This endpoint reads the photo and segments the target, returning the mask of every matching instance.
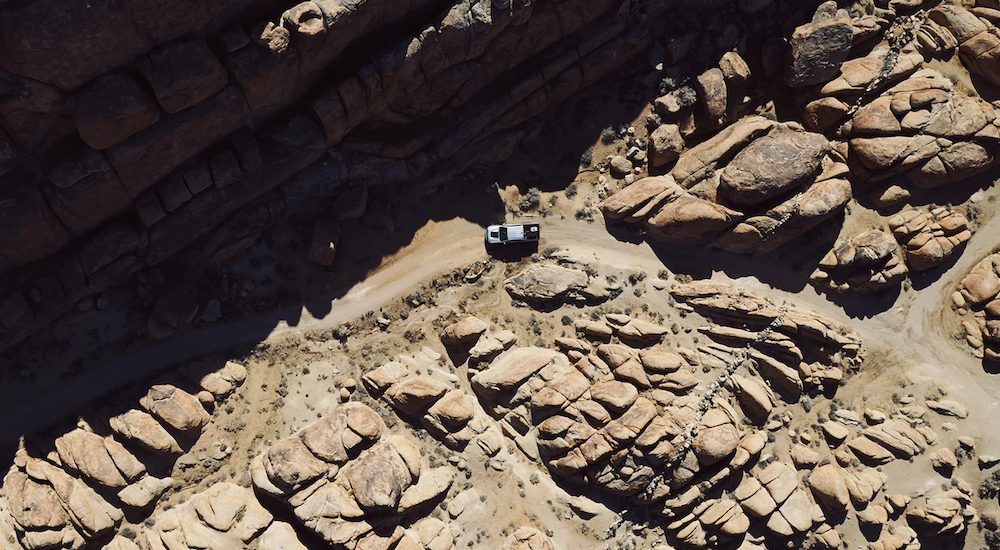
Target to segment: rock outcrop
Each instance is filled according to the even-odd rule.
[[[372,409],[358,403],[346,403],[300,431],[268,448],[251,461],[251,477],[256,488],[279,499],[288,506],[303,525],[328,543],[351,548],[391,547],[409,533],[402,525],[403,516],[420,509],[426,511],[427,505],[442,497],[450,488],[454,474],[451,466],[429,468],[413,441],[403,436],[389,434],[381,418]],[[449,539],[442,539],[440,548],[452,548],[455,535],[447,531]]]
[[[765,252],[776,249],[835,214],[852,197],[851,186],[845,178],[847,166],[841,163],[824,136],[758,117],[750,117],[739,121],[708,140],[684,152],[669,174],[643,179],[604,200],[600,207],[606,218],[642,224],[652,239],[676,245],[697,245],[713,243],[723,249],[739,252]]]
[[[900,213],[889,220],[889,226],[900,245],[904,247],[906,263],[912,271],[926,271],[946,261],[972,237],[967,218],[960,213],[947,207],[935,207],[926,212],[914,209]]]
[[[922,49],[928,53],[949,52],[957,49],[963,65],[971,72],[995,84],[1000,84],[997,74],[1000,61],[996,50],[1000,43],[1000,34],[997,30],[996,4],[989,2],[976,2],[977,7],[969,9],[959,5],[945,4],[936,7],[928,12],[928,21],[922,26],[918,36],[918,42]]]
[[[832,250],[826,254],[810,277],[810,283],[822,289],[842,293],[846,292],[865,293],[874,292],[898,285],[905,279],[908,273],[907,266],[898,254],[898,244],[891,234],[877,230],[870,230],[844,241],[838,241]]]
[[[413,356],[401,355],[392,361],[365,375],[362,380],[371,393],[380,396],[387,401],[404,417],[419,421],[423,427],[451,448],[462,450],[471,442],[491,435],[488,431],[492,425],[487,415],[475,398],[457,386],[453,377],[444,368],[446,358],[426,347]],[[477,353],[470,352],[470,357],[481,359],[491,358],[513,344],[513,339],[501,334],[503,341],[486,332],[488,325],[473,316],[446,328],[442,336],[443,341],[456,343],[455,335],[465,331],[461,326],[481,329],[480,334],[470,333],[473,337],[478,337],[478,341],[472,349]]]
[[[586,301],[602,302],[610,297],[610,291],[584,271],[552,264],[535,264],[506,280],[504,286],[507,292],[516,299],[538,303]]]
[[[829,1],[823,3],[815,12],[811,22],[796,28],[790,39],[791,53],[791,61],[787,68],[785,79],[789,86],[802,87],[825,83],[839,75],[841,65],[847,58],[854,40],[854,31],[848,10],[839,9],[836,2]]]
[[[962,326],[968,342],[974,349],[976,354],[991,362],[1000,362],[1000,298],[1000,254],[995,253],[987,256],[977,263],[961,281],[953,297],[955,304],[963,311],[973,310],[972,319],[963,321]]]
[[[153,516],[149,527],[143,527],[140,535],[151,550],[193,550],[199,548],[210,548],[222,550],[235,550],[246,547],[272,524],[273,516],[257,500],[251,489],[225,482],[219,482],[196,494],[183,505],[166,510]],[[292,540],[297,541],[293,535]]]
[[[849,145],[848,162],[855,179],[876,182],[893,178],[918,188],[931,188],[965,180],[985,171],[996,164],[1000,132],[995,111],[992,105],[978,98],[969,97],[956,91],[952,82],[933,69],[924,69],[913,74],[861,108],[837,132]]]
[[[122,511],[110,504],[93,489],[80,480],[73,477],[60,468],[44,460],[31,457],[22,449],[16,455],[13,464],[3,480],[3,495],[9,505],[10,519],[20,544],[27,550],[58,547],[77,549],[82,547],[90,540],[111,533],[124,517]]]

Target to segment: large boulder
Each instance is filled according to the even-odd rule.
[[[405,415],[413,415],[424,412],[450,389],[445,383],[426,377],[412,377],[392,387],[386,394],[392,405]]]
[[[273,517],[257,500],[252,490],[226,482],[219,482],[200,492],[195,493],[190,499],[181,505],[165,510],[154,517],[154,521],[144,525],[141,530],[150,548],[168,548],[180,550],[194,550],[200,548],[211,548],[215,550],[239,550],[247,547],[272,523]]]
[[[810,277],[810,282],[819,288],[836,292],[849,292],[866,293],[875,292],[901,283],[908,274],[907,266],[897,254],[898,244],[891,234],[878,230],[869,230],[847,240],[838,241],[832,250],[826,254]]]
[[[849,502],[849,495],[844,470],[834,464],[826,464],[813,470],[809,477],[808,483],[817,499],[828,507],[837,510],[845,510]]]
[[[56,449],[63,465],[75,471],[105,487],[114,488],[122,488],[145,473],[145,466],[131,453],[111,437],[105,438],[93,433],[80,429],[76,429],[57,438],[55,442]]]
[[[953,50],[957,45],[962,64],[970,71],[996,85],[1000,85],[998,74],[1000,67],[1000,37],[997,33],[997,17],[982,17],[998,7],[995,3],[977,3],[980,7],[971,11],[960,5],[944,3],[936,7],[928,13],[929,25],[922,26],[918,37],[922,46],[931,52]]]
[[[446,327],[441,335],[441,341],[447,345],[455,345],[467,343],[479,337],[489,327],[485,322],[473,316],[469,316]]]
[[[905,247],[906,261],[912,271],[925,271],[943,263],[970,239],[972,234],[968,226],[968,221],[962,214],[947,207],[936,207],[926,212],[914,209],[900,213],[889,220],[889,226],[898,242]]]
[[[381,444],[374,447],[356,461],[352,461],[346,471],[346,478],[349,483],[356,501],[366,512],[383,512],[394,511],[399,505],[403,494],[415,481],[403,459],[392,444]]]
[[[737,206],[752,206],[776,197],[800,186],[809,178],[815,176],[821,166],[823,158],[831,151],[829,141],[820,134],[804,132],[786,132],[757,139],[738,154],[728,165],[720,180],[719,194]]]
[[[732,454],[740,443],[740,436],[739,431],[732,419],[727,413],[717,408],[708,410],[703,417],[699,426],[698,432],[692,442],[692,449],[700,462],[707,466],[719,462]]]
[[[513,391],[531,376],[550,363],[557,362],[568,366],[569,362],[565,355],[550,349],[534,347],[516,347],[505,352],[496,358],[489,367],[474,375],[471,379],[472,388],[482,396],[488,399],[493,399],[503,392]]]
[[[683,150],[684,146],[684,142],[683,137],[679,128],[676,124],[664,124],[657,127],[650,135],[647,154],[649,161],[650,167],[657,168],[669,164],[678,158]]]
[[[198,40],[186,40],[165,45],[154,49],[145,56],[137,60],[137,66],[151,86],[161,106],[169,113],[177,113],[206,99],[218,92],[226,85],[228,78],[226,70],[204,41]]]
[[[200,387],[216,396],[224,396],[229,394],[246,380],[248,374],[246,368],[242,365],[233,361],[227,361],[225,365],[220,369],[200,376],[199,381]],[[203,367],[201,363],[195,363],[188,368],[195,371]],[[201,373],[192,372],[197,376]]]
[[[102,150],[118,143],[157,122],[160,117],[160,111],[152,99],[133,78],[126,73],[116,71],[101,76],[88,84],[70,97],[69,106],[81,138],[88,145],[94,149]]]
[[[823,135],[801,131],[801,127],[776,123],[759,116],[751,116],[736,122],[704,142],[684,152],[668,175],[645,178],[602,201],[600,208],[606,217],[642,224],[652,239],[675,245],[711,244],[735,252],[768,252],[795,238],[832,216],[848,202],[852,195],[851,183],[845,179],[848,167],[835,159],[829,142]]]
[[[211,419],[196,396],[171,385],[153,385],[139,403],[152,414],[179,432],[187,434],[200,431],[203,426]]]
[[[883,181],[899,174],[903,183],[922,188],[932,188],[968,179],[996,165],[996,149],[1000,135],[993,106],[981,99],[959,93],[952,82],[933,69],[924,69],[888,90],[886,94],[861,107],[840,129],[840,133],[850,144],[848,159],[853,175],[859,180]]]
[[[300,542],[294,529],[290,524],[279,521],[274,521],[258,538],[259,550],[308,550],[306,546]]]
[[[840,74],[841,65],[848,57],[854,38],[854,32],[850,15],[845,9],[838,9],[837,3],[833,0],[822,3],[814,14],[812,21],[795,29],[789,41],[791,52],[791,58],[785,74],[785,80],[788,85],[794,87],[804,87],[820,84],[831,80]]]
[[[110,427],[118,434],[127,439],[132,440],[153,451],[166,454],[180,454],[182,450],[175,438],[154,418],[147,413],[136,409],[132,409],[123,414],[111,418],[109,422]]]
[[[992,254],[977,263],[961,281],[959,288],[965,302],[974,307],[981,307],[994,299],[1000,292],[1000,254]]]
[[[533,302],[576,301],[583,301],[591,299],[607,299],[607,293],[601,289],[591,285],[588,274],[583,271],[551,264],[534,264],[521,272],[505,281],[504,287],[511,296],[517,299]]]

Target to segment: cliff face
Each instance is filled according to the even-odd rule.
[[[384,0],[323,0],[288,6],[272,0],[228,0],[178,3],[147,0],[74,3],[41,0],[29,3],[7,2],[0,12],[0,347],[4,349],[72,307],[78,300],[110,288],[137,271],[171,257],[266,192],[280,186],[312,164],[303,179],[313,192],[334,197],[343,185],[363,180],[367,185],[411,181],[432,168],[445,172],[502,149],[503,136],[513,128],[613,69],[649,45],[657,17],[681,0],[623,4],[607,0],[540,2],[522,0],[414,1],[402,5]],[[253,223],[265,224],[283,208],[252,210]]]

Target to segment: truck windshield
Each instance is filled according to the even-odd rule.
[[[503,240],[507,240],[507,228],[501,226],[500,231],[500,239]]]

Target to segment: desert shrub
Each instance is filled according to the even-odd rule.
[[[980,498],[987,499],[996,498],[1000,493],[1000,470],[995,471],[989,476],[985,478],[980,486],[979,491]]]
[[[522,211],[530,211],[538,209],[541,203],[541,191],[536,187],[531,187],[528,191],[520,203],[519,206]]]

